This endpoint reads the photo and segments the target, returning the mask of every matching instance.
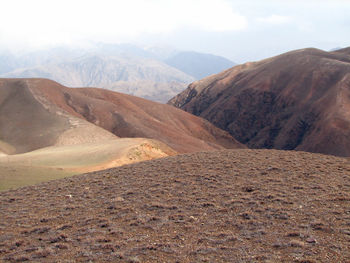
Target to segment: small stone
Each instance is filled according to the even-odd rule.
[[[312,244],[313,244],[317,243],[316,239],[315,239],[311,237],[310,237],[306,239],[306,242]]]
[[[248,187],[244,187],[242,190],[245,192],[253,192],[254,190],[254,188],[250,186],[246,186]]]

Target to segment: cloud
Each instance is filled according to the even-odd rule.
[[[271,16],[257,18],[257,21],[261,23],[271,24],[274,25],[278,25],[285,24],[291,22],[292,18],[288,16],[274,15],[269,15]]]
[[[230,31],[241,30],[247,27],[247,22],[245,17],[235,12],[227,0],[128,0],[49,0],[10,0],[2,4],[2,14],[0,18],[0,34],[5,41],[28,42],[35,45],[61,43],[69,43],[78,39],[86,39],[103,41],[108,40],[116,40],[127,41],[142,34],[165,34],[183,28],[189,28],[207,31]]]
[[[186,18],[181,22],[186,25],[197,27],[203,30],[222,32],[227,31],[233,31],[242,30],[247,27],[247,20],[244,16],[237,13],[233,10],[229,3],[223,0],[218,0],[214,1],[208,0],[200,1],[180,1],[185,8],[187,7],[187,11]]]

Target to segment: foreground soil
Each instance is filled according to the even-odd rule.
[[[164,158],[120,167],[45,183],[38,185],[0,193],[0,261],[66,262],[350,262],[350,159],[317,154],[271,150],[223,150],[215,152],[204,152]]]

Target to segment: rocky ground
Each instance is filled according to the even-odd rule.
[[[38,185],[0,193],[0,261],[7,262],[31,261],[36,262],[300,262],[350,262],[350,159],[310,153],[269,150],[223,150],[215,152],[204,152],[164,158],[49,182]]]

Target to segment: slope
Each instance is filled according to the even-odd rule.
[[[71,175],[100,170],[146,160],[164,157],[177,154],[176,152],[160,142],[154,140],[139,138],[123,138],[94,143],[85,143],[72,145],[58,146],[52,146],[21,154],[11,155],[0,155],[0,191],[38,183],[55,179],[63,178]]]
[[[350,261],[349,234],[350,180],[346,173],[350,172],[349,159],[310,153],[269,150],[224,150],[213,152],[204,152],[164,158],[78,176],[12,191],[0,193],[0,260],[7,262],[23,261],[48,262],[64,262],[73,259],[77,262],[308,262],[346,262]]]
[[[303,49],[290,52],[268,59],[259,62],[243,64],[218,74],[193,83],[183,92],[171,100],[169,103],[184,110],[207,119],[217,126],[230,132],[236,139],[252,148],[261,148],[292,149],[346,156],[350,156],[350,56],[346,49],[333,52],[326,52],[315,49]]]
[[[44,107],[40,101],[33,93],[30,80],[0,79],[0,151],[9,154],[23,153],[45,147],[57,145],[68,145],[81,143],[98,142],[117,138],[117,136],[86,121],[69,115],[56,107],[48,106]]]
[[[110,132],[119,137],[138,137],[156,139],[164,143],[180,153],[187,152],[228,148],[244,147],[234,139],[227,133],[215,127],[207,121],[170,106],[123,94],[103,89],[91,88],[68,88],[50,80],[40,79],[27,79],[34,95],[47,107],[53,107],[61,110],[72,116],[85,120]]]

